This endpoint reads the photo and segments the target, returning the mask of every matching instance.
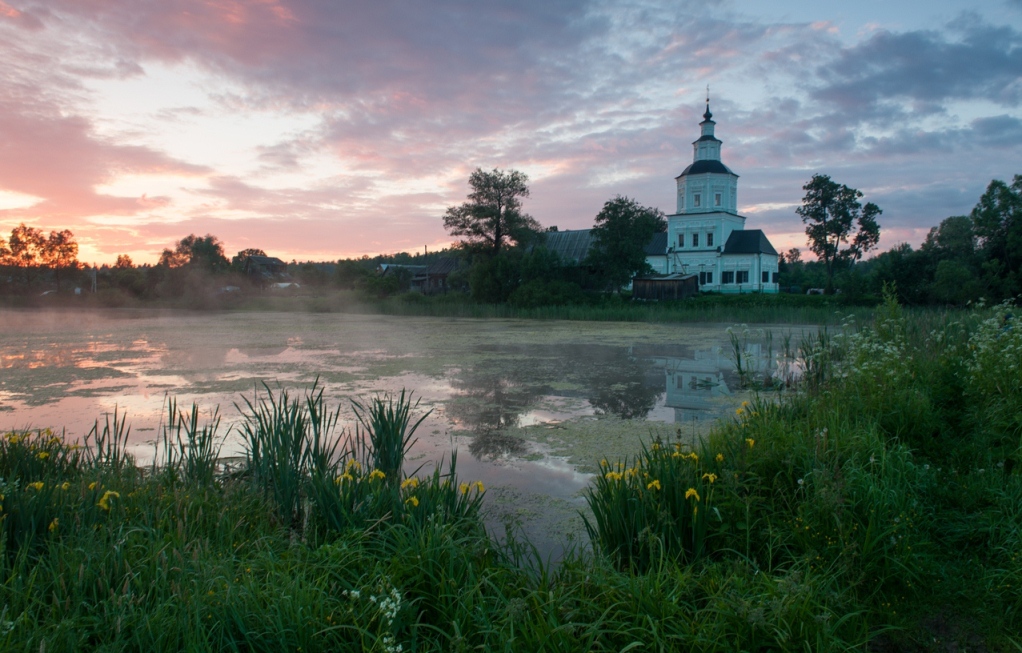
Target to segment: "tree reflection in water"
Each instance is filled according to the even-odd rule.
[[[469,446],[469,451],[477,460],[494,460],[504,457],[520,457],[529,452],[526,442],[520,438],[508,434],[501,430],[487,430],[474,436]]]
[[[451,418],[477,434],[468,449],[477,458],[494,458],[506,455],[523,455],[526,451],[525,442],[501,432],[507,428],[518,426],[523,414],[536,408],[543,397],[585,398],[597,414],[613,415],[625,419],[641,419],[654,409],[665,392],[665,371],[654,363],[654,358],[672,354],[663,347],[643,349],[604,345],[546,345],[541,346],[489,346],[478,349],[485,360],[478,365],[453,372],[449,382],[460,394],[447,403],[446,411]]]

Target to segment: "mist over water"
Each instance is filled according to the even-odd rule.
[[[507,519],[529,522],[553,543],[584,504],[579,495],[595,459],[634,454],[640,441],[659,435],[696,434],[709,422],[732,411],[739,388],[728,335],[723,325],[669,325],[391,317],[341,314],[227,313],[109,310],[93,312],[4,311],[0,318],[0,429],[51,427],[77,440],[114,410],[127,415],[133,452],[140,461],[148,459],[166,412],[167,398],[175,398],[180,409],[196,403],[205,415],[218,406],[225,427],[242,420],[238,407],[268,386],[301,392],[318,380],[330,405],[341,406],[344,427],[355,424],[349,401],[378,392],[412,391],[420,402],[418,411],[431,410],[406,465],[426,472],[457,448],[459,477],[484,481],[495,504],[494,522]],[[774,365],[766,335],[754,333],[746,342],[746,354],[761,367]],[[237,439],[228,433],[224,456],[242,454]]]

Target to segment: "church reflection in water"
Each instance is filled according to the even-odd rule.
[[[719,347],[698,350],[682,345],[648,345],[628,347],[599,345],[534,347],[496,346],[481,350],[481,359],[476,365],[448,372],[448,379],[456,393],[445,402],[444,412],[453,423],[475,434],[469,451],[479,459],[520,455],[522,444],[518,438],[506,434],[505,429],[592,415],[675,423],[717,419],[733,410],[731,398],[740,388],[740,377],[727,350]],[[748,343],[743,354],[746,370],[761,375],[772,362],[765,359],[762,345]]]

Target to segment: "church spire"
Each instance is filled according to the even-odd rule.
[[[715,137],[714,132],[715,123],[712,118],[712,114],[709,105],[709,86],[707,86],[706,105],[706,109],[703,115],[703,120],[700,124],[701,132],[700,138],[693,143],[694,149],[693,161],[706,160],[720,160],[720,150],[721,142]]]

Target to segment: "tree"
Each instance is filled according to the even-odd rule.
[[[12,230],[9,242],[9,260],[11,265],[28,268],[38,265],[47,240],[40,229],[29,227],[23,223]]]
[[[793,265],[801,263],[801,249],[792,247],[786,253],[782,255],[786,263]]]
[[[444,216],[444,226],[451,235],[464,237],[467,244],[487,250],[495,256],[500,254],[508,243],[521,243],[540,230],[540,224],[530,216],[521,212],[521,199],[529,196],[528,176],[516,170],[504,171],[496,169],[488,173],[478,168],[470,175],[469,182],[472,191],[468,196],[469,201],[457,207],[449,207]]]
[[[1022,291],[1022,175],[1015,175],[1011,186],[1000,180],[992,181],[971,214],[974,231],[985,259],[984,266],[989,285],[997,289],[1001,297],[1010,297]]]
[[[863,254],[875,246],[879,239],[879,226],[875,218],[883,212],[873,202],[862,206],[858,200],[863,196],[862,192],[834,182],[828,175],[815,175],[803,188],[806,192],[802,204],[796,211],[805,224],[809,247],[825,265],[827,276],[826,293],[833,294],[834,262],[853,262],[859,260]]]
[[[656,208],[642,206],[633,199],[620,196],[606,202],[596,218],[592,232],[594,240],[586,259],[585,264],[598,270],[605,287],[619,289],[626,285],[636,273],[645,271],[647,267],[645,249],[655,233],[666,230],[666,221],[662,212]]]
[[[130,269],[134,267],[133,262],[130,256],[125,254],[122,254],[117,256],[116,262],[114,266],[115,269]]]
[[[51,232],[43,245],[41,253],[42,263],[52,268],[55,273],[58,290],[60,286],[60,270],[65,269],[78,269],[78,263],[77,256],[79,247],[71,230],[57,231]]]
[[[208,234],[202,238],[191,234],[177,243],[174,250],[165,249],[160,257],[159,264],[168,267],[175,268],[187,265],[202,269],[208,272],[218,272],[228,267],[228,262],[224,254],[223,245],[215,236]]]

